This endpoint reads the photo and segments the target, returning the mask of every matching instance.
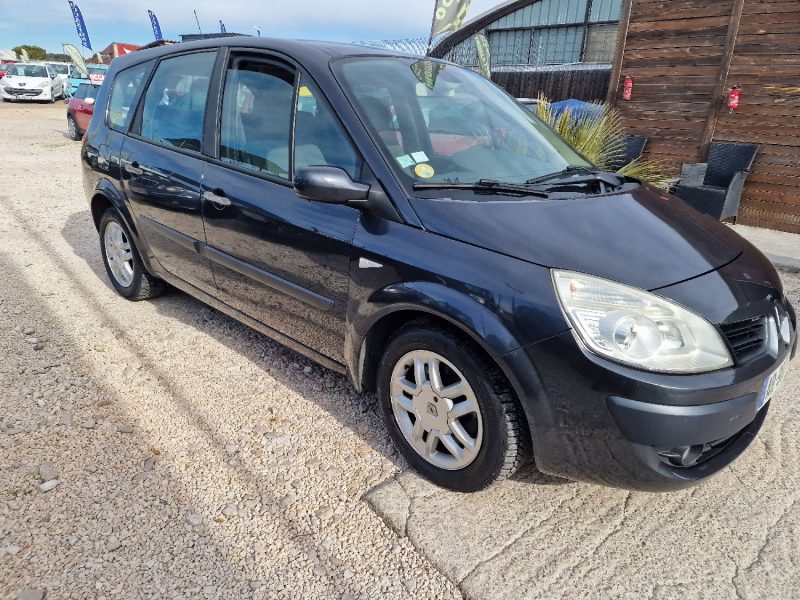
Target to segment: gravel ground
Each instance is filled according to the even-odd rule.
[[[114,295],[101,264],[97,238],[80,182],[78,144],[67,139],[64,104],[50,105],[0,105],[0,275],[0,594],[0,598],[81,598],[401,598],[456,598],[461,593],[403,538],[395,534],[360,498],[367,489],[395,475],[404,466],[393,452],[371,398],[358,395],[344,379],[321,368],[177,291],[153,302],[130,303]]]
[[[177,292],[154,301],[132,304],[114,295],[101,264],[97,239],[80,185],[77,143],[65,139],[64,106],[0,106],[0,276],[0,572],[0,598],[40,598],[182,598],[531,598],[665,600],[737,598],[759,600],[800,598],[800,360],[795,362],[758,439],[742,458],[709,482],[684,492],[662,495],[634,493],[548,478],[528,468],[513,480],[476,495],[447,494],[416,477],[393,451],[371,397],[359,396],[343,378],[322,369],[230,319]],[[800,275],[784,274],[788,294],[800,307]]]

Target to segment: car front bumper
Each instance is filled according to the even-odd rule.
[[[571,330],[509,354],[504,357],[525,392],[523,400],[531,431],[536,464],[540,471],[561,477],[647,491],[669,491],[690,486],[718,472],[736,459],[752,441],[764,422],[772,401],[761,406],[767,379],[796,354],[798,342],[794,325],[789,342],[767,347],[761,355],[745,364],[714,372],[691,375],[672,375],[644,372],[603,359],[583,348]]]
[[[4,87],[0,87],[0,95],[3,99],[20,100],[49,100],[51,97],[51,92],[50,88],[46,89]]]

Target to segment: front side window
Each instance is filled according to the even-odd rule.
[[[201,152],[206,105],[211,77],[217,54],[211,51],[161,60],[145,93],[140,136],[167,145],[196,152]]]
[[[360,57],[334,62],[335,72],[391,164],[411,192],[415,183],[476,183],[484,178],[510,183],[520,183],[573,166],[591,167],[589,163],[540,120],[491,82],[467,69],[430,60],[419,60],[396,57]]]
[[[334,166],[345,170],[354,181],[360,178],[360,158],[339,120],[317,86],[309,78],[301,79],[297,102],[295,121],[295,169],[305,166]]]
[[[131,109],[144,78],[149,68],[149,62],[128,69],[117,74],[111,92],[108,111],[108,123],[110,127],[119,130],[126,130],[131,114]]]
[[[244,169],[289,180],[290,176],[290,146],[294,92],[294,73],[280,66],[243,57],[236,59],[227,71],[223,98],[220,139],[220,160]]]

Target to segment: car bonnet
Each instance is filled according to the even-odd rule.
[[[446,189],[440,193],[450,198],[413,198],[411,202],[425,228],[431,232],[544,266],[577,271],[602,277],[650,290],[673,284],[716,270],[737,258],[746,246],[746,242],[728,227],[694,210],[678,199],[647,186],[640,186],[631,192],[556,200],[492,196],[474,196],[466,200],[454,200],[457,193]]]

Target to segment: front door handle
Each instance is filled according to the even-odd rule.
[[[203,196],[204,199],[212,204],[217,208],[225,208],[231,206],[232,203],[230,199],[225,196],[222,190],[217,189],[212,191],[206,191]]]

